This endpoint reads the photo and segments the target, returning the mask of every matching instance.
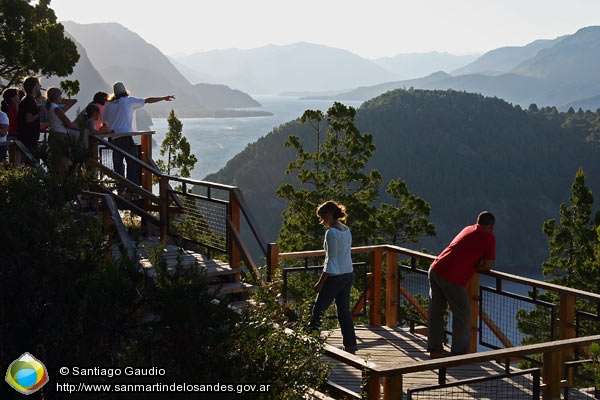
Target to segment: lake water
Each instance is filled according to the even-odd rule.
[[[242,151],[247,145],[268,134],[275,127],[300,117],[306,109],[317,109],[325,112],[333,104],[334,100],[302,100],[296,97],[269,95],[271,96],[253,96],[263,107],[257,109],[268,111],[275,115],[263,117],[227,118],[180,118],[183,125],[183,133],[190,143],[193,152],[199,160],[191,174],[194,179],[204,179],[208,174],[216,172],[226,165],[229,160]],[[155,160],[160,158],[160,145],[168,129],[167,118],[154,118],[151,129],[157,132],[153,137],[156,143],[153,147],[153,156]],[[526,294],[528,288],[506,281],[506,289],[519,294]],[[342,101],[346,105],[358,108],[362,102],[358,101]],[[523,272],[507,270],[501,266],[495,267],[504,272],[518,275]],[[542,279],[541,271],[534,271],[529,278]]]
[[[253,96],[263,107],[254,109],[268,111],[274,114],[274,116],[234,118],[180,118],[183,125],[183,133],[190,143],[192,151],[199,160],[191,174],[193,179],[203,179],[206,175],[216,172],[226,165],[228,161],[243,150],[249,144],[266,135],[276,127],[300,117],[306,109],[321,110],[325,112],[333,105],[334,100],[302,100],[296,97],[278,96],[273,95],[269,96]],[[154,140],[156,144],[153,148],[153,159],[160,159],[160,146],[168,129],[167,118],[153,118],[153,125],[150,129],[155,131]],[[358,101],[344,101],[344,105],[358,108],[362,102]]]

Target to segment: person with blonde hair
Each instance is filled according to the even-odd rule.
[[[309,330],[320,330],[323,314],[335,300],[338,321],[342,333],[344,350],[353,354],[357,351],[357,345],[352,313],[350,309],[350,295],[354,277],[353,266],[351,256],[352,236],[349,228],[341,222],[347,218],[345,207],[334,201],[327,201],[318,207],[316,213],[322,223],[326,229],[324,241],[325,258],[323,271],[314,289],[318,294],[312,312],[309,326]]]
[[[79,126],[68,118],[61,107],[62,97],[62,90],[57,87],[51,87],[46,90],[46,99],[47,120],[48,126],[53,134],[59,133],[60,134],[71,134],[78,137],[79,131]]]

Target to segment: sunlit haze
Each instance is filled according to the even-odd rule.
[[[384,57],[404,53],[439,51],[457,54],[483,53],[502,46],[521,46],[537,39],[553,39],[559,36],[573,33],[583,27],[600,24],[600,0],[508,0],[498,1],[464,0],[451,1],[443,0],[405,1],[391,0],[318,0],[289,1],[273,0],[222,0],[209,2],[182,0],[157,1],[139,0],[52,0],[50,5],[55,11],[59,21],[73,21],[78,23],[117,22],[136,33],[168,55],[190,54],[194,52],[229,48],[250,49],[270,44],[285,45],[297,42],[308,42],[347,50],[366,58]]]

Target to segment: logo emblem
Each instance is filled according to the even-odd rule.
[[[49,380],[46,368],[40,361],[36,359],[30,354],[26,352],[21,357],[10,364],[7,371],[5,380],[12,388],[19,392],[27,395],[35,392],[45,385]]]

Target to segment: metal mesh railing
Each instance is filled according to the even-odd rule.
[[[98,150],[100,158],[100,163],[106,167],[110,169],[114,170],[113,159],[112,154],[113,156],[113,150],[109,148],[101,146],[102,147],[99,146]]]
[[[565,376],[573,376],[573,385],[568,387],[563,387],[563,398],[567,400],[600,399],[600,391],[596,390],[593,370],[599,366],[594,366],[592,360],[586,360],[572,361],[565,363]]]
[[[576,310],[576,336],[578,337],[592,335],[597,334],[600,330],[600,317],[599,312],[593,313],[581,310]]]
[[[401,292],[405,290],[405,293],[410,295],[410,299],[400,293],[399,300],[398,318],[400,325],[407,325],[412,328],[416,325],[428,325],[427,316],[420,313],[411,301],[418,303],[426,313],[428,309],[429,297],[429,284],[427,271],[414,268],[404,265],[400,265],[399,269]]]
[[[298,262],[292,262],[293,266],[282,266],[282,296],[285,302],[296,305],[301,303],[307,299],[314,298],[313,286],[317,281],[319,276],[323,270],[323,264],[313,264],[309,265],[311,261],[322,261],[322,257],[320,260],[315,259],[303,258],[304,266],[299,266]],[[361,296],[365,294],[367,290],[367,274],[370,266],[364,262],[353,262],[354,274],[353,290],[351,304],[354,304],[357,296]],[[335,314],[329,312],[325,314],[324,319],[331,319],[335,318]],[[367,315],[364,308],[362,312],[353,314],[356,317]]]
[[[487,287],[480,287],[480,344],[496,349],[522,345],[526,336],[519,332],[517,315],[535,312],[540,329],[544,334],[537,343],[553,340],[554,325],[556,310],[555,305],[528,297]]]
[[[114,153],[112,149],[104,146],[99,146],[98,149],[100,163],[107,168],[114,171],[113,153]],[[132,150],[135,157],[140,158],[141,152],[141,145],[135,145]],[[128,170],[127,163],[131,162],[124,156],[123,161],[125,168],[124,173],[127,178],[131,178],[127,172]],[[141,182],[141,168],[136,166],[128,172],[135,171],[139,175],[136,182]],[[107,177],[102,180],[106,181],[113,181]]]
[[[177,231],[186,239],[201,244],[211,250],[227,253],[227,210],[228,204],[224,202],[211,199],[190,193],[178,192],[179,197],[182,201],[184,206],[182,212],[174,216],[172,222]]]
[[[437,399],[441,400],[456,399],[491,399],[495,400],[506,399],[514,400],[525,399],[540,399],[540,370],[536,368],[508,374],[504,374],[481,378],[467,379],[445,384],[422,387],[407,390],[407,399],[412,400],[424,400]]]

